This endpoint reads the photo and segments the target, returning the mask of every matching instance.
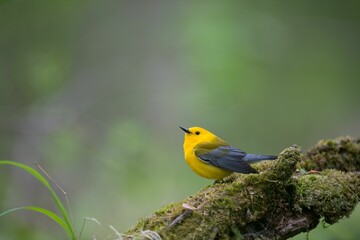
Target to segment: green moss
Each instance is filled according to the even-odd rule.
[[[155,212],[156,215],[160,215],[173,211],[174,207],[175,209],[177,205],[178,204],[172,203],[168,205],[166,205],[164,206]]]
[[[233,198],[227,197],[229,196],[224,196],[224,197],[217,199],[213,202],[213,206],[219,208],[231,208],[235,205],[234,204]]]
[[[360,171],[360,139],[355,140],[349,137],[342,137],[332,140],[321,140],[303,156],[303,160],[299,166],[299,168],[304,168],[308,170],[315,169],[315,170],[334,169],[345,171]]]
[[[343,217],[349,215],[356,205],[360,197],[359,187],[360,189],[360,177],[359,173],[347,173],[335,170],[327,170],[317,175],[304,175],[298,179],[297,198],[297,204],[295,208],[299,210],[305,209],[310,210],[322,217],[324,217],[325,222],[332,224],[336,222]]]
[[[224,188],[225,193],[231,196],[239,192],[239,191],[243,191],[245,187],[243,181],[235,181],[231,184],[230,184]]]

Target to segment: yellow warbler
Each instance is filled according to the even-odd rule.
[[[185,133],[184,146],[183,144],[184,152],[184,158],[194,172],[203,177],[211,179],[220,180],[234,172],[246,174],[258,172],[250,166],[250,164],[264,160],[272,160],[277,159],[278,156],[254,154],[248,154],[241,150],[230,145],[209,131],[200,127],[196,127],[186,128],[180,127]]]

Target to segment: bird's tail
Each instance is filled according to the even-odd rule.
[[[243,159],[245,161],[248,163],[254,163],[264,160],[273,160],[277,159],[277,156],[269,155],[252,154],[246,154]]]

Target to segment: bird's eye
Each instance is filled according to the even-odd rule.
[[[198,131],[196,131],[195,134],[198,135],[201,133]]]

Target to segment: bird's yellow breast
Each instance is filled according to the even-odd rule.
[[[185,160],[187,163],[195,173],[203,177],[210,179],[220,180],[227,176],[231,174],[231,172],[224,170],[206,163],[202,161],[195,155],[194,150],[195,145],[191,142],[189,142],[185,141],[183,146],[184,148],[184,156]]]

